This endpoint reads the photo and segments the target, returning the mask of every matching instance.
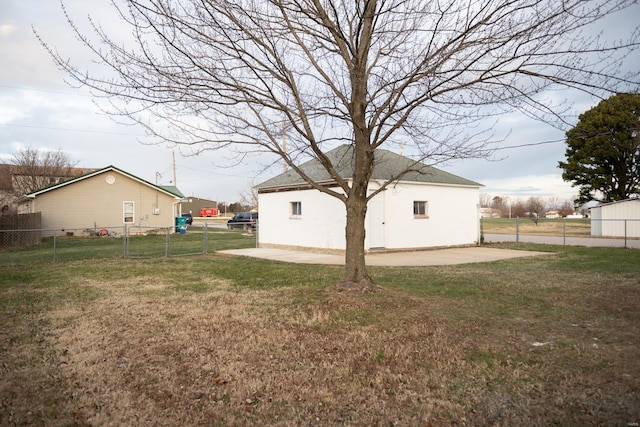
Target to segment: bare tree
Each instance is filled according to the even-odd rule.
[[[509,213],[509,198],[507,197],[495,196],[492,200],[492,208],[498,210],[500,213],[500,217],[508,217]]]
[[[525,205],[528,213],[529,218],[531,218],[533,222],[537,225],[540,218],[545,215],[546,209],[546,203],[543,198],[537,197],[529,197],[527,200]]]
[[[258,208],[258,192],[253,183],[244,191],[240,195],[240,202],[241,204],[249,207],[249,210],[254,210]]]
[[[480,193],[479,200],[480,207],[486,208],[490,208],[492,204],[492,197],[490,194],[486,193]]]
[[[563,217],[574,214],[576,210],[573,202],[569,200],[565,200],[559,207],[558,209],[558,213]]]
[[[559,210],[561,205],[561,201],[559,197],[555,196],[549,196],[546,201],[546,205],[549,210]]]
[[[633,6],[634,0],[487,0],[443,0],[426,2],[421,0],[125,0],[114,3],[123,20],[131,25],[133,39],[126,42],[92,20],[93,35],[85,34],[68,18],[77,36],[110,72],[100,76],[73,65],[64,55],[43,42],[59,66],[74,80],[108,99],[104,106],[109,113],[137,121],[163,142],[185,144],[204,150],[234,146],[241,154],[258,151],[274,153],[314,188],[341,200],[346,208],[346,256],[342,288],[376,289],[365,265],[364,251],[366,202],[409,171],[392,176],[375,191],[368,191],[369,180],[376,165],[376,148],[403,145],[417,162],[439,163],[446,160],[488,156],[491,152],[491,128],[478,131],[477,122],[514,108],[532,117],[561,125],[564,104],[539,95],[555,85],[595,93],[638,85],[638,74],[618,73],[626,54],[638,47],[638,33],[631,34],[630,39],[605,45],[596,35],[588,35],[588,26],[611,13]],[[345,179],[324,153],[345,142],[353,146],[353,175]],[[336,185],[322,186],[297,166],[310,158],[317,158]],[[285,150],[281,143],[283,129],[287,130]]]
[[[41,150],[37,148],[28,147],[18,151],[13,154],[11,171],[12,185],[14,196],[18,197],[41,189],[78,175],[74,168],[77,162],[71,158],[68,154],[59,149],[55,151],[45,150]]]
[[[525,204],[522,200],[518,199],[513,203],[511,205],[511,215],[516,218],[525,217],[527,214],[527,209]]]

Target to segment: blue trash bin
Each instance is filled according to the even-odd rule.
[[[176,233],[181,232],[179,233],[184,234],[185,231],[186,233],[186,224],[187,218],[185,217],[176,217],[175,220],[175,231]]]

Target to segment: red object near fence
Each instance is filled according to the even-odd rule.
[[[203,208],[201,209],[200,210],[200,217],[215,217],[219,216],[219,210],[216,208]]]

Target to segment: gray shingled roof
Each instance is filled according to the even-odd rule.
[[[404,171],[410,169],[410,171],[400,178],[400,181],[455,185],[479,187],[483,185],[433,167],[418,163],[411,159],[394,153],[388,150],[378,149],[375,154],[375,164],[372,179],[377,180],[387,180],[397,176]],[[342,145],[326,153],[327,156],[335,166],[340,176],[346,179],[353,176],[353,147],[346,145]],[[257,190],[273,189],[303,185],[307,183],[294,171],[290,170],[274,177],[256,186]],[[333,181],[318,159],[313,159],[299,166],[314,182],[329,183]]]

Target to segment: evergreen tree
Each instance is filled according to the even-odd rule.
[[[559,167],[564,170],[562,176],[565,181],[571,181],[575,187],[579,187],[578,203],[584,203],[589,201],[610,202],[640,196],[640,94],[616,94],[580,115],[578,124],[566,133],[566,162],[559,162]]]

